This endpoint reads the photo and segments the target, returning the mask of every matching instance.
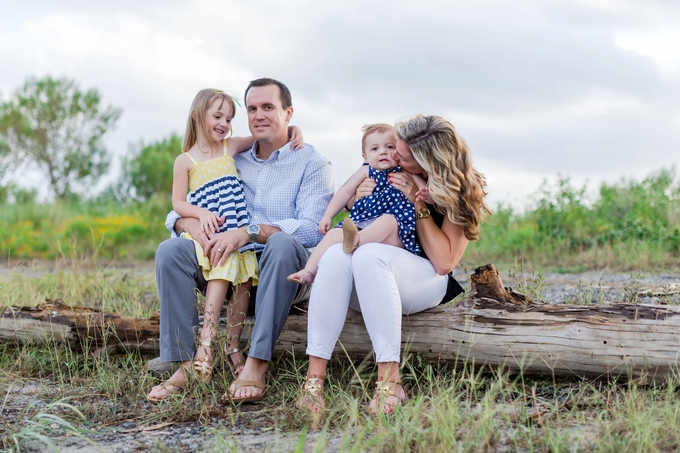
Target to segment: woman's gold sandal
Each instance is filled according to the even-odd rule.
[[[299,409],[307,409],[313,412],[319,413],[325,411],[325,406],[323,398],[323,382],[325,381],[326,375],[311,375],[305,377],[305,379],[301,386],[301,394],[295,406]]]
[[[200,381],[205,383],[209,383],[212,378],[213,367],[212,363],[212,359],[205,357],[199,357],[194,359],[194,369]],[[201,341],[199,347],[205,347],[212,355],[212,343],[209,341]]]
[[[237,362],[234,362],[231,358],[232,354],[240,353],[241,349],[238,348],[228,349],[225,344],[224,351],[224,355],[225,361],[230,369],[231,372],[234,378],[238,378],[238,376],[244,367],[246,362],[243,358]],[[241,370],[238,369],[241,368]]]
[[[376,401],[378,408],[382,409],[382,413],[387,414],[394,412],[394,406],[401,406],[406,398],[406,391],[403,386],[403,382],[399,379],[395,381],[385,381],[379,376],[373,396],[373,401]],[[400,386],[405,394],[403,400],[400,395],[393,390],[396,385]],[[396,403],[391,403],[386,400],[389,398],[396,398]],[[371,412],[377,413],[377,410],[370,408]],[[389,407],[390,411],[385,411],[385,407]]]

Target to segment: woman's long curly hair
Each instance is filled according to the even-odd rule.
[[[477,240],[480,232],[480,223],[484,212],[491,214],[484,202],[486,182],[484,176],[472,167],[471,155],[467,144],[457,133],[453,125],[439,116],[419,114],[396,125],[398,135],[408,146],[417,162],[428,175],[427,187],[438,211],[447,216],[451,222],[462,227],[467,240]]]

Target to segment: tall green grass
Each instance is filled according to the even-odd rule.
[[[595,194],[589,192],[587,186],[577,187],[565,176],[552,183],[545,182],[524,211],[502,204],[493,209],[495,214],[485,219],[479,241],[470,244],[462,263],[472,267],[490,262],[507,263],[522,261],[538,266],[566,271],[605,268],[624,270],[657,269],[677,265],[680,254],[680,179],[674,168],[655,172],[641,181],[623,179],[613,184],[603,183]],[[6,233],[0,236],[0,251],[6,257],[20,259],[40,258],[44,259],[85,257],[151,259],[159,242],[169,237],[164,225],[165,216],[171,207],[167,197],[158,197],[141,204],[118,205],[113,202],[62,203],[49,205],[32,203],[0,205],[0,228]]]
[[[560,177],[555,184],[544,183],[526,210],[519,211],[505,205],[499,205],[483,225],[480,241],[470,244],[465,260],[471,262],[524,260],[541,266],[578,270],[607,267],[625,270],[655,268],[677,265],[680,254],[680,181],[674,168],[654,173],[642,180],[623,179],[613,184],[602,183],[596,195],[589,195],[587,187],[575,187],[567,177]]]
[[[111,202],[105,203],[95,202],[42,204],[31,202],[23,204],[5,204],[0,207],[0,229],[5,232],[0,237],[0,249],[5,259],[48,259],[63,258],[69,260],[81,258],[99,258],[103,259],[120,258],[151,259],[158,243],[169,236],[164,226],[165,216],[172,206],[163,198],[158,198],[141,205],[133,204],[121,206]]]

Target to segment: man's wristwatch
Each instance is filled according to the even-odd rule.
[[[424,219],[432,217],[431,216],[430,210],[425,206],[416,212],[416,221],[419,220]]]
[[[256,224],[249,224],[246,228],[246,232],[248,233],[250,242],[256,242],[259,236],[260,232],[260,227]]]

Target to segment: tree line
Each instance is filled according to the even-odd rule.
[[[17,184],[19,176],[35,170],[44,178],[40,184],[45,184],[56,201],[91,199],[95,197],[123,202],[143,202],[159,194],[169,197],[172,181],[172,167],[175,157],[181,152],[182,138],[172,133],[168,138],[149,144],[139,143],[131,146],[122,163],[122,177],[99,194],[91,194],[91,188],[110,170],[111,156],[104,143],[105,136],[114,129],[122,113],[121,108],[103,104],[99,90],[92,88],[83,91],[73,79],[47,77],[40,79],[31,76],[7,101],[0,102],[0,202],[7,202],[11,194],[17,204],[29,201],[37,194],[35,187]]]

